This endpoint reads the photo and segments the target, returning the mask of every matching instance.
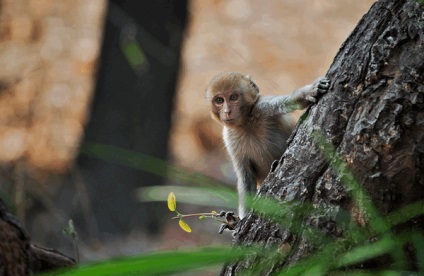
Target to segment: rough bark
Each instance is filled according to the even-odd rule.
[[[73,266],[76,264],[74,260],[53,249],[48,249],[35,245],[30,245],[30,239],[24,230],[17,218],[8,211],[0,198],[0,275],[28,275],[32,272],[37,273],[50,271],[56,269]]]
[[[8,212],[2,201],[0,199],[0,275],[27,275],[30,271],[30,251],[29,238],[23,230],[18,220]]]
[[[327,74],[332,82],[331,90],[316,105],[309,109],[291,139],[288,149],[278,163],[274,164],[271,172],[260,189],[258,197],[271,196],[290,208],[293,219],[288,221],[285,228],[259,215],[252,213],[243,220],[236,231],[235,246],[256,243],[286,251],[280,259],[264,259],[258,255],[226,265],[220,275],[231,275],[251,268],[257,263],[267,264],[266,268],[254,274],[267,275],[291,266],[323,248],[318,241],[313,243],[305,236],[307,229],[299,226],[306,225],[318,230],[321,235],[313,237],[317,240],[342,238],[349,230],[349,222],[364,228],[370,223],[371,215],[359,211],[360,207],[353,201],[351,188],[347,188],[343,182],[348,176],[334,167],[338,155],[370,197],[382,216],[409,204],[424,199],[424,12],[424,8],[415,1],[404,1],[382,0],[374,4],[342,46]],[[317,129],[336,150],[337,154],[326,152],[314,136],[309,134]],[[340,216],[348,217],[349,221],[345,226],[336,222]],[[415,227],[424,228],[423,217],[413,221]],[[376,261],[370,265],[377,268],[389,264]],[[304,206],[311,206],[306,213]],[[405,223],[404,228],[412,226]]]

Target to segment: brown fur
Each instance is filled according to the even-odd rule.
[[[258,87],[249,76],[238,73],[229,72],[219,74],[213,78],[206,92],[207,98],[211,104],[211,117],[224,125],[223,136],[226,148],[231,158],[238,179],[239,205],[240,217],[244,217],[246,213],[246,195],[255,193],[257,183],[261,183],[267,175],[273,161],[280,158],[287,146],[286,142],[294,127],[294,122],[288,113],[295,109],[304,108],[312,101],[317,94],[318,85],[323,81],[317,80],[314,84],[306,86],[297,90],[288,96],[260,96]],[[328,81],[324,80],[325,85],[328,85]]]

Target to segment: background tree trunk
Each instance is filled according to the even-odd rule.
[[[134,0],[56,1],[0,0],[0,195],[6,203],[15,203],[16,215],[34,241],[53,248],[59,248],[69,255],[73,250],[72,244],[60,234],[70,218],[74,221],[82,243],[82,259],[92,259],[104,256],[98,246],[116,248],[116,242],[122,243],[122,251],[104,250],[108,256],[122,254],[130,247],[130,234],[151,242],[153,235],[158,235],[163,224],[162,214],[167,211],[157,203],[140,203],[135,193],[141,187],[164,184],[163,177],[89,156],[80,151],[80,145],[104,144],[120,147],[163,160],[168,159],[168,142],[174,98],[180,64],[180,51],[188,16],[187,1],[140,1]],[[146,242],[143,251],[151,248]]]
[[[32,273],[38,273],[50,271],[56,269],[74,266],[77,263],[72,259],[55,250],[45,248],[35,245],[30,245],[30,239],[25,232],[17,218],[9,212],[1,199],[0,200],[0,276],[15,275],[29,275]]]
[[[259,197],[270,196],[290,207],[291,213],[286,229],[256,214],[250,214],[240,223],[235,240],[235,245],[261,244],[284,251],[284,258],[263,259],[259,254],[225,266],[220,274],[231,275],[259,263],[264,264],[261,271],[255,271],[254,274],[266,275],[291,266],[308,256],[323,249],[323,243],[313,242],[306,236],[309,227],[316,229],[313,240],[342,239],[348,235],[349,228],[356,224],[365,229],[372,224],[372,215],[363,211],[354,200],[352,194],[359,191],[345,185],[351,179],[342,168],[346,167],[370,196],[374,205],[383,216],[406,205],[424,199],[424,24],[424,9],[415,1],[402,1],[382,0],[374,4],[342,46],[327,74],[332,82],[331,90],[303,118],[290,142],[289,147],[279,162],[274,164],[271,173],[260,188]],[[335,153],[327,150],[315,135],[310,134],[317,130],[336,149]],[[420,217],[403,226],[403,230],[411,225],[424,229],[424,219]],[[367,264],[375,267],[387,267],[392,260],[386,259]],[[343,162],[343,166],[336,167],[338,155]],[[339,223],[340,217],[347,218],[347,222]],[[309,211],[305,212],[305,206],[310,206]],[[409,268],[414,268],[414,264],[409,264]]]

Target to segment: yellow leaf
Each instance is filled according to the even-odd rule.
[[[213,215],[217,215],[218,213],[216,211],[212,210],[211,212]]]
[[[204,216],[199,216],[200,221],[201,220],[205,218]]]
[[[188,224],[181,219],[179,221],[179,226],[185,231],[189,233],[193,232],[192,231]]]
[[[168,196],[167,203],[168,203],[168,207],[170,211],[175,211],[176,209],[176,197],[174,193],[172,192],[170,192]]]

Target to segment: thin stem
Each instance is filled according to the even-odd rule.
[[[79,250],[78,246],[77,237],[75,236],[72,237],[73,243],[73,245],[75,253],[76,261],[78,265],[80,263]]]
[[[194,214],[189,214],[185,215],[179,214],[179,216],[171,218],[174,219],[178,219],[186,217],[204,216],[210,216],[215,217],[219,214],[215,213],[198,213]]]

